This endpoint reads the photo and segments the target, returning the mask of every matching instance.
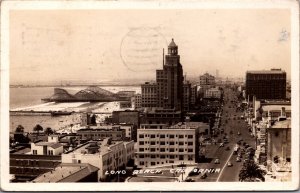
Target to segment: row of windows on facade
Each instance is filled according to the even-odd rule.
[[[174,159],[179,157],[180,158],[184,158],[185,155],[149,155],[147,154],[143,155],[145,154],[141,154],[137,157],[141,159],[146,158],[158,158],[163,159],[167,158]],[[192,155],[186,155],[189,157],[187,158],[192,160],[194,156]]]
[[[161,164],[168,163],[174,163],[174,160],[167,160],[164,162],[150,162],[151,166],[153,166],[157,164],[157,165],[161,163]],[[145,162],[147,166],[147,162],[142,161],[138,162],[141,164],[139,165],[145,165]],[[183,157],[179,157],[179,160],[184,160],[184,158]],[[193,158],[188,158],[188,160],[193,160]]]
[[[47,153],[47,155],[54,155],[53,152],[53,150],[48,150]],[[33,150],[33,155],[37,155],[37,150]]]
[[[15,161],[15,165],[24,166],[37,166],[41,165],[41,161],[37,160],[28,160],[16,159]],[[47,159],[47,164],[45,165],[50,166],[50,165],[54,166],[60,163],[61,162],[56,161],[52,161],[52,162],[48,160]],[[12,165],[14,165],[13,163]]]
[[[286,78],[286,75],[282,74],[284,75],[279,75],[269,74],[267,75],[249,75],[246,77],[248,81],[249,80],[281,80]]]
[[[174,148],[168,148],[170,149],[166,148],[139,148],[139,152],[149,151],[150,149],[150,152],[154,152],[158,151],[163,152],[176,152],[174,151],[178,152],[176,151],[181,152],[193,152],[193,149],[188,149],[178,148],[180,149]]]
[[[112,135],[114,134],[93,134],[89,133],[91,134],[82,134],[82,136],[87,137],[94,137],[92,136],[98,137],[96,136],[101,137],[112,137],[116,134]],[[123,135],[117,134],[116,137],[120,137]]]
[[[177,135],[169,134],[171,135],[159,134],[161,135],[157,134],[158,135],[152,134],[144,134],[146,135],[142,134],[139,134],[139,138],[150,137],[150,138],[154,138],[158,137],[163,138],[169,137],[170,138],[176,138],[174,137],[182,138],[186,137],[190,139],[194,138],[193,137],[193,135]]]
[[[13,168],[14,170],[15,171],[10,173],[23,174],[40,174],[42,170],[42,173],[46,173],[48,170],[48,169],[32,168],[15,167],[14,167],[9,168],[12,170]]]
[[[180,141],[178,142],[177,140],[176,142],[172,141],[168,142],[169,141],[149,141],[151,142],[147,141],[139,141],[139,145],[143,145],[147,144],[154,145],[160,144],[158,145],[173,145],[177,144],[180,145],[184,145],[184,142]],[[185,144],[189,145],[187,146],[191,146],[195,143],[191,142],[185,142]]]
[[[171,118],[176,117],[180,118],[180,114],[146,114],[145,116],[148,118]]]
[[[142,101],[143,102],[151,100],[150,101],[153,99],[157,100],[156,99],[156,95],[150,95],[152,94],[143,96]]]

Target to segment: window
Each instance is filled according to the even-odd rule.
[[[160,138],[165,138],[165,135],[160,135]]]
[[[155,162],[151,162],[151,166],[154,166],[155,164]]]
[[[170,159],[174,159],[176,157],[174,155],[170,155]]]
[[[184,156],[183,155],[179,155],[179,160],[184,160]]]
[[[170,152],[174,152],[174,148],[170,148]]]
[[[157,143],[155,141],[151,141],[150,143],[151,145],[155,145]]]
[[[151,155],[151,158],[156,158],[156,156],[155,155]]]
[[[193,144],[193,142],[188,142],[188,146],[192,146]]]
[[[140,149],[138,150],[143,152],[144,150],[144,148],[138,148]]]
[[[155,138],[155,135],[150,135],[150,138]]]
[[[144,165],[144,161],[142,161],[141,160],[140,165]]]
[[[151,153],[152,152],[155,152],[155,148],[150,148]]]
[[[172,160],[170,160],[169,163],[174,163],[174,161]]]
[[[184,138],[184,135],[179,135],[179,138]]]
[[[36,155],[37,155],[37,150],[33,150],[33,154]]]
[[[174,142],[170,142],[170,145],[174,145]]]
[[[139,138],[144,138],[144,136],[145,135],[141,134],[140,133]]]
[[[165,145],[165,141],[161,141],[160,144],[161,145]]]
[[[144,141],[140,141],[139,144],[140,145],[144,145]]]
[[[193,152],[193,149],[188,149],[188,152]]]
[[[190,139],[193,138],[193,135],[188,135],[189,140]]]
[[[184,152],[184,149],[180,148],[179,147],[179,152]]]
[[[165,158],[165,155],[160,155],[160,158],[163,159]]]
[[[80,165],[81,161],[82,160],[77,160]]]
[[[184,143],[183,142],[179,142],[179,145],[184,145]]]
[[[139,158],[144,158],[144,155],[139,155]]]
[[[161,148],[160,151],[161,152],[165,152],[165,148]]]

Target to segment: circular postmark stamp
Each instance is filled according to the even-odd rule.
[[[136,72],[141,72],[152,71],[162,66],[163,60],[163,48],[166,48],[167,44],[167,40],[164,37],[156,28],[144,27],[137,28],[131,28],[127,34],[123,38],[121,42],[120,51],[120,56],[122,60],[124,65],[130,70]]]

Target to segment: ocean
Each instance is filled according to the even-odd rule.
[[[90,107],[94,109],[95,112],[111,112],[114,110],[119,110],[120,108],[116,102],[109,102],[105,103],[101,102],[95,103],[83,103],[79,102],[75,103],[45,103],[40,99],[50,97],[54,92],[54,87],[15,87],[10,89],[10,97],[9,106],[10,110],[16,110],[21,109],[32,110],[62,110],[81,111]],[[67,116],[62,116],[54,117],[50,115],[19,115],[11,114],[9,122],[10,124],[10,132],[13,132],[18,125],[22,125],[25,129],[26,132],[31,132],[33,128],[36,124],[40,124],[43,128],[50,127],[53,129],[58,130],[69,127],[71,123],[78,127],[81,121],[81,113],[75,113]],[[101,88],[108,90],[115,93],[119,91],[136,91],[136,93],[140,93],[142,89],[138,86],[101,86]],[[74,94],[79,91],[87,87],[59,87],[67,90],[70,94]],[[98,119],[103,121],[104,115]]]

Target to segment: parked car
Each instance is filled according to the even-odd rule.
[[[216,164],[220,164],[220,163],[219,159],[215,159],[214,163]]]
[[[190,178],[188,178],[184,181],[187,182],[195,182],[195,180]]]
[[[232,167],[234,165],[230,162],[228,162],[227,165],[228,167]]]

